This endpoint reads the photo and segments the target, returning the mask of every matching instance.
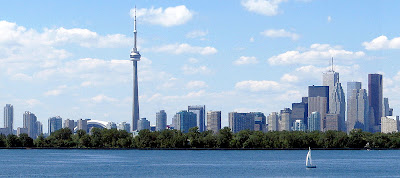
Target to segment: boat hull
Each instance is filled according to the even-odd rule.
[[[306,168],[316,168],[316,166],[314,165],[310,166],[306,166]]]

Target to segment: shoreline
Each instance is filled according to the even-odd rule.
[[[23,149],[27,150],[44,149],[52,149],[73,150],[200,150],[198,151],[207,150],[243,150],[247,151],[256,150],[308,150],[308,148],[78,148],[58,147],[8,147],[0,147],[0,149]],[[368,149],[364,148],[312,148],[312,150],[400,150],[400,148],[372,148]]]

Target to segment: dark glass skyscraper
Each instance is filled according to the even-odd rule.
[[[307,97],[303,97],[302,102],[298,103],[292,103],[292,110],[291,119],[295,121],[298,120],[302,120],[305,125],[307,125],[308,111],[308,99]],[[289,123],[292,124],[294,123]]]
[[[205,129],[205,105],[198,105],[196,106],[188,106],[188,112],[192,112],[196,114],[197,118],[196,116],[197,125],[199,129],[200,133],[201,132],[205,131],[206,127]]]
[[[371,118],[370,125],[370,131],[374,132],[378,132],[379,131],[379,127],[382,115],[383,94],[382,75],[380,74],[368,74],[368,96],[369,104],[372,110],[373,114],[373,118]]]

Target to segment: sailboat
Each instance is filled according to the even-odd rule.
[[[309,150],[307,154],[306,161],[306,168],[317,168],[315,167],[317,166],[312,164],[311,151],[311,150],[309,146]]]

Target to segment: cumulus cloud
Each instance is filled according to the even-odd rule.
[[[160,7],[161,8],[153,8],[155,7],[137,9],[136,15],[138,19],[139,20],[152,24],[165,26],[166,27],[181,25],[186,23],[190,20],[191,20],[193,16],[193,12],[188,9],[185,5],[181,5],[179,6],[173,7],[169,7],[164,9]],[[130,10],[131,17],[134,17],[135,12],[135,8]]]
[[[295,75],[288,74],[284,74],[281,78],[281,81],[286,82],[298,82],[299,78]]]
[[[56,96],[60,95],[63,91],[63,90],[67,88],[67,86],[65,85],[61,85],[63,86],[58,86],[56,89],[52,90],[50,90],[44,93],[45,96]]]
[[[182,68],[182,70],[184,73],[185,74],[193,75],[194,74],[212,74],[212,70],[210,69],[206,66],[194,66],[184,65]]]
[[[267,37],[274,38],[291,38],[293,40],[297,40],[299,37],[299,35],[295,33],[287,31],[283,29],[270,29],[268,30],[264,30],[266,31],[261,32],[262,35]]]
[[[209,86],[205,83],[207,82],[201,81],[191,81],[186,84],[186,88],[190,89],[194,89],[205,88]]]
[[[91,98],[91,101],[95,103],[110,102],[114,102],[119,101],[115,98],[114,98],[107,96],[103,94],[100,94]]]
[[[322,64],[327,63],[327,61],[333,57],[335,58],[335,61],[344,62],[350,63],[352,60],[361,58],[365,56],[365,53],[362,51],[352,52],[354,51],[348,51],[343,49],[339,46],[332,46],[328,44],[312,44],[309,49],[307,49],[304,51],[288,51],[284,53],[272,57],[267,60],[272,65],[280,65],[303,64]]]
[[[184,43],[180,44],[171,44],[153,48],[152,47],[151,51],[156,52],[163,52],[175,54],[181,54],[188,53],[205,55],[209,55],[217,53],[217,49],[213,47],[208,47],[210,46],[204,47],[192,46],[188,44]]]
[[[243,90],[247,90],[253,92],[277,90],[281,89],[282,87],[278,82],[272,81],[265,81],[267,80],[259,81],[250,80],[246,81],[237,82],[234,87],[237,89]]]
[[[327,22],[330,23],[332,21],[332,17],[330,16],[327,17]]]
[[[241,56],[241,57],[233,62],[233,64],[238,65],[253,64],[257,64],[259,62],[256,57],[252,56]]]
[[[242,6],[248,11],[253,12],[264,15],[269,16],[273,16],[278,14],[279,12],[279,4],[283,2],[286,2],[286,0],[242,0],[241,3]]]
[[[369,42],[363,42],[362,44],[365,48],[365,49],[369,50],[373,50],[390,49],[400,49],[400,37],[397,37],[390,40],[390,39],[383,35],[376,38]]]

